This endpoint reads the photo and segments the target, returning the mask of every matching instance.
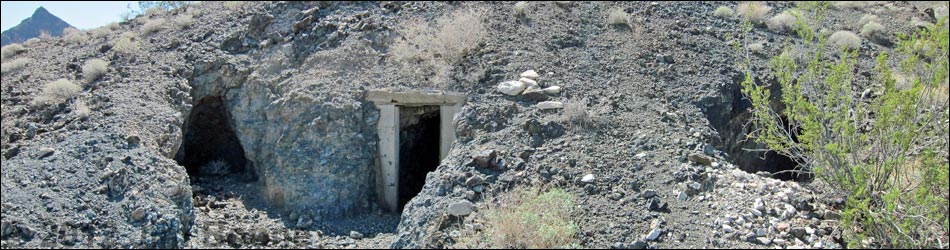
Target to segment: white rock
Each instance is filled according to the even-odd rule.
[[[679,191],[678,198],[679,200],[683,201],[687,200],[688,197],[686,193],[681,191],[680,193]]]
[[[646,235],[644,239],[647,241],[651,241],[656,240],[659,236],[661,232],[661,230],[659,227],[655,227],[648,235]]]
[[[557,86],[553,86],[549,87],[542,89],[543,92],[547,94],[556,94],[560,93],[561,89],[561,87]]]
[[[537,104],[537,107],[542,110],[551,109],[559,109],[563,108],[563,104],[562,102],[554,101],[545,101]]]
[[[474,204],[466,200],[462,200],[464,201],[459,202],[449,205],[447,211],[450,215],[457,216],[464,216],[470,214],[473,210]]]
[[[724,233],[731,233],[735,231],[736,230],[731,227],[731,226],[724,224],[723,223],[722,228]]]
[[[507,81],[502,83],[497,86],[497,91],[503,93],[503,94],[512,95],[512,96],[520,94],[525,88],[525,84],[519,81]]]
[[[753,215],[757,217],[762,216],[762,212],[758,210],[754,209],[750,209],[750,211]]]
[[[588,174],[584,176],[583,176],[581,180],[582,182],[587,183],[592,183],[594,181],[594,177],[593,174]]]
[[[539,75],[536,71],[532,70],[528,70],[520,74],[520,77],[528,78],[532,79],[536,79],[540,76]]]
[[[539,86],[536,80],[534,80],[527,78],[526,78],[523,77],[518,80],[519,81],[523,83],[528,87],[535,86]]]

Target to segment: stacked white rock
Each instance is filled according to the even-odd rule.
[[[527,70],[519,75],[520,78],[516,81],[507,81],[500,83],[497,87],[497,91],[504,94],[512,96],[532,94],[540,93],[550,95],[559,94],[562,89],[558,86],[550,86],[543,88],[538,82],[538,78],[541,76],[534,70]],[[538,104],[540,109],[558,109],[562,107],[561,102],[543,102]]]

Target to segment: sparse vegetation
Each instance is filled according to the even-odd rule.
[[[870,21],[863,26],[860,31],[860,35],[868,39],[869,40],[874,41],[879,43],[887,39],[886,37],[885,30],[884,26],[879,23],[875,21]]]
[[[127,32],[122,34],[119,38],[114,41],[112,49],[118,53],[128,55],[137,53],[140,49],[139,43],[135,34],[131,32]]]
[[[28,46],[32,46],[38,42],[40,41],[40,39],[35,37],[30,39],[29,39],[23,43],[24,45]]]
[[[84,81],[87,83],[92,82],[96,80],[107,73],[107,68],[110,62],[100,59],[94,59],[86,62],[82,69]]]
[[[482,235],[492,248],[547,249],[571,247],[577,247],[574,237],[578,229],[577,225],[572,221],[571,213],[574,203],[572,195],[557,188],[542,192],[538,188],[532,189],[521,189],[513,191],[509,196],[502,198],[502,205],[490,207],[486,212],[487,229]]]
[[[0,66],[0,73],[5,73],[14,71],[24,67],[31,62],[31,60],[27,58],[18,58],[11,61],[2,63],[2,66]]]
[[[85,34],[77,29],[70,27],[64,29],[63,34],[64,40],[68,43],[76,44],[80,44],[88,40]]]
[[[406,71],[426,78],[436,86],[446,87],[451,80],[448,75],[463,58],[477,48],[479,44],[488,34],[482,22],[483,13],[479,10],[458,10],[449,15],[438,18],[434,25],[418,19],[409,21],[403,24],[400,29],[401,38],[389,48],[392,60],[401,65]]]
[[[624,11],[623,9],[613,9],[609,14],[607,20],[607,24],[610,25],[620,25],[629,26],[629,14]]]
[[[760,2],[743,2],[738,5],[736,10],[740,17],[747,21],[754,23],[759,23],[763,22],[764,18],[769,12],[772,8],[764,3]]]
[[[72,109],[75,115],[81,118],[86,118],[91,114],[91,110],[90,109],[84,101],[77,99],[75,100],[74,100]]]
[[[529,2],[522,1],[520,1],[516,3],[513,8],[513,12],[515,16],[525,16],[528,3]]]
[[[713,16],[723,18],[727,18],[732,16],[735,14],[732,8],[731,8],[727,6],[718,6],[713,13]]]
[[[855,50],[861,48],[861,38],[852,32],[848,31],[837,31],[828,37],[828,41],[833,45],[837,47],[843,47],[851,50]]]
[[[586,102],[571,102],[563,104],[564,106],[560,120],[572,124],[583,127],[589,127],[592,123],[592,119],[590,115],[587,110],[587,106]]]
[[[880,20],[878,16],[871,14],[864,14],[859,20],[855,28],[859,28],[870,22],[876,22],[880,23]]]
[[[42,93],[34,98],[33,103],[34,106],[41,106],[60,103],[76,96],[80,92],[81,88],[68,79],[63,78],[46,84]]]
[[[150,20],[145,23],[140,29],[140,31],[144,34],[149,34],[164,28],[166,21],[164,18],[155,18],[157,19]]]
[[[760,54],[763,52],[764,48],[764,44],[760,43],[755,43],[748,45],[748,48],[751,52],[755,53]]]
[[[26,50],[22,45],[18,44],[9,44],[11,45],[3,46],[0,50],[0,59],[6,59],[11,57],[25,50]]]
[[[180,28],[189,28],[194,23],[194,19],[191,14],[183,14],[179,16],[174,20],[174,21],[176,25]]]
[[[794,10],[787,10],[769,19],[767,23],[767,27],[771,30],[777,32],[794,32],[798,17],[802,14]]]
[[[948,211],[950,164],[947,160],[948,147],[944,140],[949,136],[946,121],[950,115],[945,97],[935,105],[928,103],[933,93],[946,92],[946,80],[950,72],[948,60],[948,29],[942,25],[946,18],[930,29],[911,35],[900,35],[895,55],[879,52],[871,83],[881,94],[865,99],[851,93],[859,58],[856,49],[860,44],[860,38],[850,32],[840,31],[827,38],[816,35],[814,29],[821,21],[828,3],[799,3],[799,7],[810,14],[795,27],[803,43],[803,63],[797,63],[785,53],[773,59],[770,70],[781,87],[781,96],[773,97],[769,86],[755,83],[752,69],[748,68],[746,79],[742,84],[743,92],[751,100],[753,113],[751,137],[768,148],[799,162],[802,172],[813,173],[848,195],[842,215],[843,234],[849,248],[946,248],[944,241],[950,232],[950,217]],[[835,44],[843,51],[831,60],[826,54],[825,42]],[[891,56],[901,59],[897,75],[887,61]],[[909,85],[901,87],[895,76],[910,78]],[[918,44],[930,45],[922,54]]]

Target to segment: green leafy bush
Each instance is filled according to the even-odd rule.
[[[852,92],[858,53],[847,46],[831,48],[842,49],[832,56],[825,44],[835,39],[817,35],[814,28],[820,23],[828,3],[799,3],[804,16],[796,22],[796,31],[803,44],[803,65],[789,56],[791,48],[771,61],[771,75],[781,87],[781,96],[773,96],[768,85],[754,83],[753,70],[748,70],[746,79],[742,84],[743,92],[752,103],[752,137],[775,151],[799,162],[802,171],[813,173],[848,195],[841,223],[850,247],[945,247],[948,230],[948,167],[947,154],[948,120],[947,99],[936,101],[935,94],[945,90],[948,73],[948,32],[943,19],[930,29],[910,35],[900,35],[895,55],[901,61],[898,73],[911,77],[910,87],[896,87],[895,72],[887,62],[890,55],[883,52],[878,55],[872,86],[877,94],[869,98]]]

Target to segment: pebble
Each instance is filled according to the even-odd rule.
[[[477,175],[476,175],[469,178],[465,181],[465,185],[468,186],[475,186],[484,183],[484,179],[481,177]]]
[[[53,155],[55,153],[55,149],[54,149],[50,147],[43,147],[39,149],[39,153],[38,158],[42,158]]]
[[[518,80],[519,81],[525,84],[526,88],[529,88],[533,86],[536,87],[538,87],[537,81],[527,78],[526,78],[523,77]]]
[[[776,225],[776,229],[779,231],[784,231],[786,230],[791,226],[787,223],[779,223]]]
[[[657,227],[653,229],[646,235],[644,239],[647,241],[651,241],[656,240],[659,236],[661,232],[661,228]]]
[[[134,221],[138,221],[144,218],[145,216],[145,211],[144,209],[140,207],[133,211],[133,212],[131,215],[132,220]]]
[[[651,198],[655,196],[656,195],[656,191],[652,189],[645,189],[642,194],[642,198]]]
[[[514,96],[519,94],[526,88],[525,84],[519,81],[507,81],[499,84],[496,89],[499,92],[508,95]]]
[[[470,214],[473,210],[474,204],[473,204],[469,201],[461,201],[452,204],[448,206],[447,211],[450,215],[457,216],[465,216]]]
[[[550,87],[549,87],[542,89],[543,92],[547,94],[557,94],[561,92],[561,87],[557,86],[552,86]]]
[[[559,109],[563,108],[563,103],[558,101],[544,101],[537,104],[537,107],[542,110],[553,109]]]
[[[583,176],[581,180],[582,182],[586,183],[590,183],[594,182],[594,178],[593,174],[588,174],[584,176]]]
[[[684,192],[679,192],[678,197],[679,200],[683,201],[687,200],[688,197],[686,193]]]
[[[536,79],[540,76],[539,75],[535,70],[527,70],[519,75],[520,77],[532,79]]]
[[[767,246],[771,244],[772,240],[770,238],[764,237],[758,237],[756,238],[758,242],[759,243]]]
[[[728,225],[724,224],[723,223],[722,228],[724,233],[731,233],[735,232],[735,229]]]
[[[359,233],[361,232],[354,231],[350,231],[349,236],[354,239],[359,239],[363,238],[363,234]]]

